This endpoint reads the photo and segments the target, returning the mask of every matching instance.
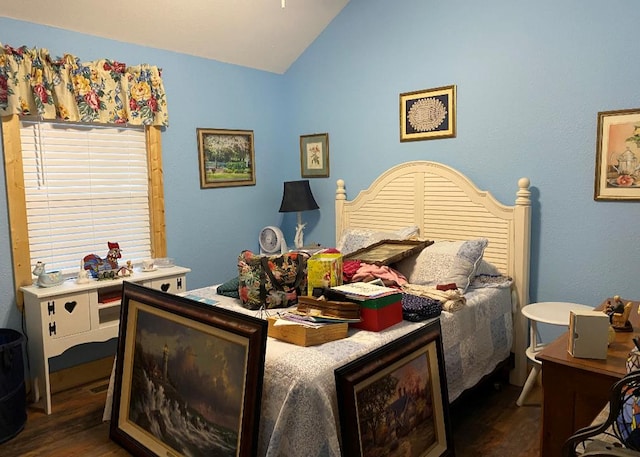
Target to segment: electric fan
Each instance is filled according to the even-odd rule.
[[[288,251],[285,239],[282,231],[278,227],[272,226],[267,226],[260,231],[259,238],[260,253],[266,255],[283,254]]]

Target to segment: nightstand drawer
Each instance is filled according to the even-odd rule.
[[[89,292],[85,293],[73,294],[58,296],[41,302],[42,311],[45,315],[43,321],[48,324],[48,335],[52,338],[60,338],[88,331],[91,329]]]
[[[144,285],[153,289],[160,290],[169,293],[175,294],[186,291],[186,277],[187,276],[183,275],[178,276],[163,278],[156,279],[149,281],[144,282],[143,286]]]

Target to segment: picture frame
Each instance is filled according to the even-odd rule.
[[[390,449],[396,449],[395,455],[399,455],[397,449],[410,449],[413,456],[428,457],[452,456],[454,451],[449,417],[447,388],[439,319],[433,319],[428,323],[406,335],[335,370],[335,377],[339,410],[342,448],[342,456],[391,455]]]
[[[343,256],[343,261],[350,260],[358,260],[367,264],[384,265],[390,265],[412,255],[420,252],[425,248],[433,244],[433,240],[382,240]]]
[[[265,320],[209,305],[128,282],[123,282],[120,329],[115,369],[113,401],[109,437],[135,456],[172,455],[216,455],[253,456],[257,455],[260,411],[268,324]]]
[[[640,200],[640,109],[626,109],[622,110],[598,112],[594,200],[599,201],[611,201],[624,200],[635,201]]]
[[[301,176],[306,178],[329,177],[330,172],[329,163],[329,137],[328,133],[315,133],[317,134],[300,135],[300,148]]]
[[[256,185],[255,168],[254,135],[253,130],[240,130],[196,128],[197,135],[200,183],[201,188],[213,188]]]
[[[400,94],[400,142],[456,137],[456,94],[457,90],[455,85],[449,85],[435,88],[403,93]]]

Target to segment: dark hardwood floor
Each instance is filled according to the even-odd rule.
[[[28,406],[28,419],[23,431],[14,438],[0,445],[0,456],[54,457],[85,456],[97,457],[110,456],[130,456],[128,452],[109,439],[109,424],[101,422],[108,379],[52,395],[53,413],[48,416],[41,410]],[[539,440],[541,411],[539,387],[528,399],[526,405],[517,408],[515,402],[520,392],[519,388],[508,385],[496,389],[489,383],[453,406],[451,413],[453,437],[456,457],[534,457],[539,455]]]
[[[456,457],[539,457],[540,453],[541,411],[542,391],[539,385],[532,390],[521,407],[515,405],[522,388],[510,385],[500,385],[496,387],[488,382],[454,403],[451,409],[451,423]]]

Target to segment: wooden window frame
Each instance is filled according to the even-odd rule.
[[[2,116],[2,136],[4,155],[9,223],[15,288],[16,288],[16,304],[22,313],[23,307],[23,297],[20,288],[32,284],[32,278],[29,245],[21,143],[20,138],[20,120],[18,115]],[[161,128],[157,126],[146,126],[145,131],[148,167],[151,252],[153,257],[166,257],[166,229],[165,220],[162,161]]]

